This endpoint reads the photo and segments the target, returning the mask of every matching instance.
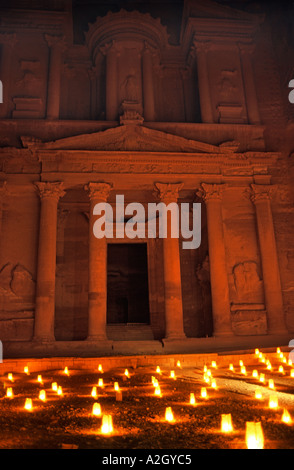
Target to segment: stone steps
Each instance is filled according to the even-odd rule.
[[[107,336],[109,340],[120,341],[134,341],[138,340],[145,341],[154,340],[153,332],[150,325],[147,324],[129,323],[127,324],[117,324],[107,325]]]

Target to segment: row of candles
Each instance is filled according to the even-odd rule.
[[[264,440],[262,427],[260,422],[246,422],[246,443],[248,449],[260,449],[264,447]],[[109,434],[113,433],[113,424],[111,415],[103,414],[100,403],[94,402],[92,412],[93,416],[102,416],[101,434]],[[233,432],[233,428],[231,414],[221,414],[221,432],[226,433]],[[210,384],[212,388],[217,388],[215,379],[213,379],[210,369],[209,370],[205,364],[204,369],[204,380]],[[272,370],[271,364],[257,348],[254,353],[262,363],[266,363],[267,369]],[[161,397],[162,395],[158,381],[153,375],[151,379],[154,387],[154,395]],[[171,407],[167,407],[165,413],[165,420],[168,422],[176,422]],[[277,409],[279,405],[277,396],[271,395],[269,399],[269,408]],[[287,424],[292,424],[292,419],[288,411],[284,409],[281,421]],[[52,382],[52,390],[56,391],[59,396],[63,395],[62,387],[55,382]],[[277,347],[277,356],[290,366],[293,365],[291,361],[287,361],[282,352]],[[32,400],[28,397],[25,402],[24,408],[29,411],[33,410]],[[207,399],[208,396],[206,387],[201,387],[200,397]],[[241,359],[239,363],[241,374],[247,375],[247,371]],[[44,389],[39,392],[39,399],[46,402],[46,393]],[[121,399],[121,393],[118,382],[114,382],[114,389]],[[189,404],[196,405],[195,393],[190,393],[190,399]],[[91,394],[92,398],[97,398],[97,387],[93,387]],[[13,394],[12,388],[8,387],[6,396],[12,398]],[[262,399],[261,391],[255,390],[255,398]],[[98,387],[104,388],[103,378],[99,378],[98,383]],[[265,382],[265,376],[260,372],[259,377],[260,382]],[[269,378],[269,388],[274,389],[274,381]],[[176,379],[175,371],[170,371],[170,379]],[[252,373],[252,377],[258,378],[258,372],[255,368]],[[41,384],[43,384],[42,376],[38,374],[37,381]],[[69,377],[69,371],[67,366],[62,372]],[[283,366],[279,366],[278,372],[285,374]],[[212,361],[211,367],[217,369],[216,361]],[[100,363],[98,367],[98,372],[103,373],[103,369]],[[29,369],[26,365],[23,372],[29,375]],[[13,376],[10,372],[8,375],[8,380],[13,381]],[[130,378],[127,368],[124,373],[125,377]],[[290,370],[290,377],[294,378],[294,369]],[[160,366],[157,366],[156,373],[161,374]],[[234,367],[231,363],[228,370],[234,371]],[[181,368],[181,363],[177,360],[177,367]]]

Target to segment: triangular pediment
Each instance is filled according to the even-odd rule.
[[[224,152],[223,148],[194,140],[188,139],[161,131],[152,129],[139,125],[125,125],[89,134],[83,134],[65,138],[49,142],[37,142],[28,138],[22,138],[23,145],[30,148],[49,150],[72,150],[95,151],[134,151],[157,152],[174,152],[197,153],[215,153]]]
[[[227,5],[222,5],[214,1],[210,0],[189,0],[186,2],[184,15],[196,18],[225,19],[235,20],[250,21],[254,21],[258,16],[244,11]]]

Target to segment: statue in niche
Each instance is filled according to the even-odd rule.
[[[232,100],[237,90],[236,82],[237,74],[237,70],[222,70],[221,73],[221,78],[218,85],[220,95],[221,99],[225,102]]]
[[[238,300],[243,301],[260,302],[262,294],[262,282],[259,276],[257,269],[257,264],[252,261],[247,261],[237,264],[233,269],[233,273],[234,283]]]
[[[130,74],[126,76],[125,80],[123,81],[121,86],[122,94],[122,95],[126,101],[139,102],[139,87],[137,78],[134,70],[132,69]]]

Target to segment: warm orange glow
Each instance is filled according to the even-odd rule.
[[[282,365],[280,365],[278,371],[280,373],[284,374],[284,369]]]
[[[216,381],[214,378],[211,382],[211,387],[215,389],[217,389],[217,386]]]
[[[258,399],[262,399],[263,398],[262,394],[260,390],[255,390],[255,398]]]
[[[293,368],[290,372],[290,377],[293,378],[294,378],[294,370]]]
[[[104,386],[103,379],[101,378],[99,378],[98,382],[98,386],[101,388],[105,387]]]
[[[160,396],[162,396],[160,387],[158,385],[155,389],[154,394],[156,396],[162,397]]]
[[[24,369],[24,373],[28,375],[29,375],[29,370],[28,366],[25,366]]]
[[[271,370],[272,368],[272,366],[270,362],[268,362],[267,366],[267,370]]]
[[[216,361],[212,361],[211,363],[211,367],[216,368],[217,368],[217,366]]]
[[[93,415],[96,416],[101,416],[101,407],[100,403],[95,402],[93,405],[92,412]]]
[[[211,380],[207,373],[204,373],[203,379],[206,383],[210,383],[210,379]]]
[[[40,375],[38,375],[37,380],[39,383],[43,384],[42,376]]]
[[[281,420],[281,421],[286,424],[292,424],[292,419],[290,413],[285,409],[283,410],[283,414]]]
[[[9,398],[13,398],[14,394],[13,396],[13,389],[10,387],[8,387],[6,393],[6,397]]]
[[[91,396],[94,398],[98,397],[97,396],[97,388],[95,387],[93,387],[91,392]]]
[[[52,389],[53,391],[57,391],[58,389],[58,384],[55,382],[53,382],[52,385]]]
[[[265,379],[265,375],[262,373],[260,373],[259,380],[260,382],[264,383]]]
[[[32,403],[32,399],[28,398],[27,398],[25,402],[24,409],[29,410],[27,411],[31,411],[33,408]]]
[[[203,372],[207,372],[207,367],[208,366],[204,365],[203,370]]]
[[[241,374],[246,375],[247,375],[246,367],[244,366],[242,366],[241,369]]]
[[[64,374],[67,375],[69,375],[68,367],[66,366],[64,370]]]
[[[98,369],[99,372],[102,373],[103,373],[103,369],[101,364],[99,364]]]
[[[103,415],[102,421],[101,432],[104,434],[109,434],[113,432],[113,428],[112,417],[111,415]]]
[[[234,371],[234,367],[233,364],[230,364],[229,366],[229,370],[232,371]]]
[[[264,439],[263,432],[261,424],[261,422],[246,422],[246,440],[247,448],[250,449],[263,449],[264,447]]]
[[[286,357],[283,357],[282,361],[283,363],[287,363],[287,361]]]
[[[261,359],[262,364],[263,363],[267,362],[266,361],[266,360],[263,356]]]
[[[257,378],[258,378],[258,372],[256,369],[252,371],[252,377]]]
[[[63,391],[61,386],[59,386],[57,390],[57,395],[62,396],[63,396]]]
[[[12,373],[8,373],[8,380],[13,381],[14,381],[13,374]]]
[[[277,409],[278,407],[278,397],[275,395],[271,395],[269,399],[269,408],[273,409]]]
[[[277,347],[276,351],[278,355],[279,354],[281,353],[280,347]]]
[[[200,394],[202,398],[208,398],[208,396],[207,391],[205,387],[202,387],[201,390],[201,394]]]
[[[256,348],[255,351],[255,355],[258,356],[260,352],[258,348]]]
[[[170,378],[175,379],[176,377],[175,376],[175,372],[172,370],[170,373]]]
[[[242,360],[239,360],[239,364],[241,368],[244,364]]]
[[[288,361],[288,365],[291,366],[292,366],[292,361],[290,358]]]
[[[174,420],[174,418],[173,413],[171,407],[167,407],[165,413],[165,420],[169,422],[173,422]]]
[[[45,390],[41,390],[39,393],[39,399],[42,401],[46,401],[46,394]]]
[[[161,374],[161,370],[159,366],[158,365],[156,369],[156,373],[157,373]]]
[[[124,374],[125,376],[129,378],[129,373],[128,369],[125,369]]]
[[[222,414],[221,417],[221,432],[226,433],[232,432],[233,430],[231,415],[232,414]]]
[[[120,390],[118,382],[115,382],[114,385],[114,391],[119,391]]]
[[[268,387],[271,389],[275,389],[274,382],[274,380],[273,379],[269,379]]]
[[[263,358],[263,354],[261,351],[258,356],[261,360]]]
[[[178,359],[176,366],[177,364],[177,367],[181,368],[181,364],[179,360]]]
[[[159,384],[156,378],[153,383],[153,386],[156,387],[154,388],[159,387]]]
[[[190,403],[191,405],[195,405],[196,403],[195,397],[194,393],[190,393]]]
[[[284,357],[284,354],[281,352],[280,351],[279,356],[281,359]]]

